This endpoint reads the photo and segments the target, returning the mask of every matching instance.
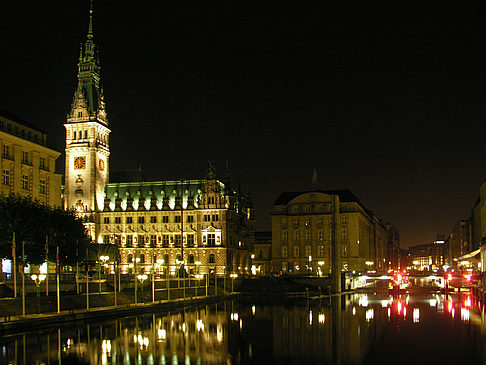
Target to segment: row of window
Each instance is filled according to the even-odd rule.
[[[164,234],[160,236],[154,235],[141,235],[139,234],[135,235],[127,234],[126,236],[118,235],[103,235],[103,244],[110,244],[112,243],[124,246],[140,245],[151,246],[161,245],[164,247],[175,246],[181,247],[181,234]],[[213,233],[209,233],[202,236],[202,243],[206,246],[213,247],[220,244],[220,236]],[[183,238],[183,243],[188,246],[193,246],[195,243],[195,234],[186,234]]]
[[[15,136],[19,136],[22,138],[30,140],[36,143],[38,143],[41,139],[39,134],[23,128],[17,126],[10,123],[6,123],[2,120],[0,120],[0,129],[3,130],[7,131],[7,133],[17,135]]]
[[[163,265],[170,265],[169,254],[164,254],[162,261],[158,261],[156,255],[153,255],[152,258],[148,257],[148,263],[159,263]],[[144,264],[146,263],[145,254],[140,254],[135,260],[133,254],[128,254],[127,261],[129,263],[133,263]],[[187,264],[195,264],[195,258],[193,254],[189,254],[187,257]],[[215,254],[210,253],[208,257],[208,264],[215,264]],[[182,262],[182,257],[181,253],[176,255],[175,263]]]
[[[73,131],[73,140],[87,140],[88,138],[88,130],[82,130],[78,131]],[[107,143],[107,136],[103,134],[99,134],[99,138],[103,143]]]
[[[169,216],[167,215],[162,216],[161,223],[181,223],[181,215],[175,215],[173,218],[173,222],[169,222]],[[114,223],[117,224],[122,224],[122,217],[118,216],[113,219],[112,221],[110,217],[103,217],[103,223],[106,224]],[[219,221],[219,214],[213,214],[211,215],[204,215],[204,221],[207,222],[215,221]],[[186,223],[194,223],[194,215],[185,215]],[[127,216],[129,217],[125,217],[125,224],[133,224],[134,220],[132,216]],[[157,217],[158,216],[149,216],[149,223],[159,223]],[[136,221],[140,224],[145,224],[145,216],[138,216]]]
[[[305,220],[304,224],[306,227],[310,227],[312,225],[312,221],[310,217],[304,217]],[[293,220],[293,226],[297,228],[300,224],[300,217],[294,217]],[[286,229],[287,227],[287,219],[285,216],[283,219],[282,217],[281,225],[282,229]],[[347,216],[343,215],[341,217],[341,223],[342,225],[346,225],[348,223]],[[317,220],[317,226],[322,226],[323,224],[323,219],[324,218],[320,217]]]
[[[347,227],[343,226],[345,227],[341,227],[341,239],[345,241],[348,239],[348,232]],[[312,231],[306,229],[305,234],[305,239],[309,242],[312,238]],[[281,236],[283,244],[284,243],[288,242],[288,232],[286,231],[282,231],[282,236]],[[322,230],[318,230],[317,233],[317,239],[320,241],[324,240],[324,234]],[[294,233],[293,237],[296,242],[300,241],[300,231],[294,231]],[[328,239],[331,240],[332,238],[332,232],[330,229]]]
[[[6,169],[3,170],[2,179],[2,184],[5,185],[10,186],[11,182],[11,177],[10,170]],[[28,175],[22,175],[21,182],[21,188],[24,190],[29,190],[30,188],[30,179]],[[39,182],[39,193],[42,194],[46,194],[47,192],[47,181],[44,179],[40,179]]]
[[[21,161],[23,164],[32,165],[32,159],[31,152],[26,151],[22,151],[22,159]],[[8,159],[13,160],[13,155],[11,152],[10,146],[4,144],[3,146],[2,153],[2,157]],[[47,163],[47,159],[44,157],[40,157],[39,160],[39,167],[42,169],[46,169],[48,168]]]
[[[325,247],[321,245],[322,246],[317,246],[317,256],[315,257],[322,258],[326,256],[325,250]],[[293,246],[293,251],[290,253],[291,257],[299,258],[300,256],[300,246]],[[307,259],[307,258],[312,257],[312,246],[307,245],[306,247],[305,245],[305,254],[303,257]],[[282,258],[286,258],[289,257],[289,247],[287,246],[282,246],[281,250]],[[348,255],[348,248],[345,244],[342,247],[342,257],[347,257]],[[330,251],[329,251],[327,256],[331,255],[330,254]]]

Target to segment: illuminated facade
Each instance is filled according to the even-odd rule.
[[[78,65],[78,83],[66,124],[65,198],[65,209],[74,209],[86,219],[86,225],[95,243],[115,245],[118,249],[122,273],[155,272],[163,277],[176,275],[183,264],[188,274],[212,274],[248,273],[251,269],[250,251],[253,245],[253,233],[254,229],[253,206],[249,195],[231,189],[228,176],[223,182],[217,179],[214,168],[210,165],[205,179],[178,181],[122,181],[109,183],[109,129],[100,77],[99,61],[93,40],[92,11],[90,11],[87,39],[81,50]]]
[[[92,13],[90,13],[89,25],[87,39],[80,51],[78,66],[78,85],[73,97],[72,105],[65,124],[66,132],[65,188],[64,193],[65,208],[70,209],[75,208],[78,212],[87,213],[94,212],[103,207],[104,188],[109,179],[109,137],[110,131],[106,114],[103,93],[100,81],[100,70],[99,61],[93,40],[92,23]]]
[[[55,172],[55,163],[61,153],[52,149],[47,146],[47,134],[31,124],[5,111],[0,111],[0,145],[1,151],[0,160],[2,177],[0,187],[0,194],[5,195],[14,194],[32,199],[44,204],[54,207],[61,207],[61,183],[62,175]]]
[[[357,198],[348,190],[327,191],[318,191],[282,193],[274,204],[272,215],[272,264],[274,273],[310,273],[320,275],[327,275],[332,272],[333,262],[344,272],[384,272],[388,269],[387,244],[387,232],[384,224],[359,202]]]

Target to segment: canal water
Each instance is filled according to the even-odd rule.
[[[64,326],[0,337],[0,364],[254,364],[461,364],[486,364],[486,323],[484,307],[468,294],[446,296],[436,293],[392,296],[387,293],[362,293],[310,300],[298,299],[277,301],[264,298],[245,298],[187,309],[183,311],[159,313],[122,318],[101,322],[77,322]]]

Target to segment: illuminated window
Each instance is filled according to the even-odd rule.
[[[347,257],[348,255],[348,247],[345,245],[343,245],[342,248],[342,255],[343,257]]]
[[[317,256],[320,257],[324,257],[324,246],[318,246],[317,249]]]
[[[10,171],[8,170],[3,170],[3,181],[2,181],[4,185],[10,185]]]
[[[323,232],[324,231],[320,230],[318,232],[318,240],[321,241],[323,240]]]
[[[185,237],[187,237],[187,245],[189,246],[193,246],[194,244],[194,234],[189,234]]]
[[[26,175],[22,175],[22,189],[28,190],[29,188],[29,177]]]
[[[6,145],[4,145],[3,148],[3,157],[6,158],[10,158],[10,146]]]
[[[299,224],[299,219],[300,218],[296,217],[294,219],[293,225],[294,223],[294,227],[297,227]]]
[[[39,190],[40,194],[46,194],[46,180],[42,179],[40,179],[39,182]]]
[[[298,246],[294,246],[294,257],[298,258],[300,255],[300,247]]]
[[[215,234],[213,233],[208,233],[207,238],[207,242],[208,246],[214,246],[216,241],[215,238]]]
[[[29,164],[29,153],[25,151],[22,151],[22,163],[27,164]]]
[[[283,243],[287,243],[288,239],[288,232],[286,231],[282,231],[282,241]]]

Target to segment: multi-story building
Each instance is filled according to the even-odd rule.
[[[189,273],[199,274],[212,273],[218,274],[249,273],[251,269],[251,253],[254,236],[254,218],[250,194],[231,190],[229,174],[225,176],[224,181],[218,180],[211,164],[204,179],[177,181],[138,181],[122,177],[109,184],[109,159],[110,153],[108,121],[101,84],[99,61],[93,38],[93,15],[91,10],[87,38],[81,51],[78,64],[78,83],[66,124],[66,154],[64,199],[66,208],[75,208],[86,220],[86,225],[95,243],[112,245],[118,248],[121,270],[126,273],[155,269],[161,275],[176,275],[183,265]]]
[[[261,231],[255,233],[254,249],[253,256],[253,264],[255,268],[255,275],[269,275],[272,271],[271,267],[272,263],[272,233],[269,231]]]
[[[471,223],[470,218],[460,218],[453,227],[451,232],[447,240],[447,249],[445,255],[446,263],[452,266],[456,262],[458,258],[463,256],[471,252],[472,250]]]
[[[275,201],[272,214],[272,256],[273,272],[278,273],[315,273],[319,275],[327,275],[334,271],[334,265],[342,271],[355,273],[372,272],[384,272],[388,269],[387,246],[387,233],[385,225],[370,211],[361,204],[356,196],[347,190],[317,190],[302,192],[290,192],[282,193]]]
[[[437,239],[434,243],[429,244],[425,244],[409,247],[409,260],[412,265],[411,268],[420,271],[431,272],[435,272],[440,271],[445,263],[445,254],[446,248],[445,241]]]
[[[398,229],[389,223],[386,224],[387,238],[387,250],[388,266],[388,270],[396,270],[400,269],[400,238],[399,234]]]
[[[2,177],[0,187],[0,194],[5,195],[14,194],[32,199],[44,204],[54,207],[61,207],[61,191],[62,175],[55,172],[56,159],[62,154],[47,146],[47,133],[33,125],[8,112],[0,110],[0,146],[1,150],[0,159]]]

